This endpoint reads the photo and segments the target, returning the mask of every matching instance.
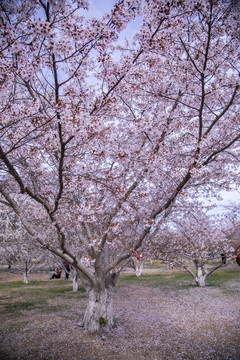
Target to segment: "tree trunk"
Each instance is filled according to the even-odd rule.
[[[73,292],[78,292],[78,286],[79,288],[78,279],[77,275],[75,276],[73,276]]]
[[[28,277],[28,273],[27,272],[23,272],[24,279],[23,282],[27,284],[31,282],[29,280]]]
[[[206,274],[205,276],[203,273],[203,271],[201,267],[197,267],[197,274],[195,278],[195,279],[197,286],[201,287],[205,287]]]
[[[96,332],[102,329],[111,329],[113,326],[112,298],[113,296],[113,287],[112,286],[108,287],[100,288],[96,287],[87,289],[88,299],[88,303],[86,311],[84,316],[83,325],[84,329],[90,332]]]
[[[141,276],[143,270],[144,264],[142,263],[141,262],[139,266],[137,265],[136,264],[135,270],[136,276],[139,277]]]

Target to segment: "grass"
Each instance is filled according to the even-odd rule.
[[[4,290],[5,289],[11,289],[24,287],[27,285],[25,284],[21,281],[11,281],[13,282],[8,282],[0,283],[0,291]]]
[[[169,274],[169,275],[165,274],[143,275],[139,277],[136,277],[136,275],[128,275],[120,278],[119,280],[119,284],[130,284],[128,285],[135,284],[141,284],[146,286],[161,287],[166,287],[173,288],[181,286],[183,282],[187,281],[191,282],[192,278],[187,274],[183,272],[179,273],[175,273],[174,275]]]
[[[217,287],[225,285],[229,282],[235,282],[239,281],[240,277],[240,267],[239,270],[236,266],[236,268],[225,268],[219,269],[212,274],[212,275],[207,278],[207,284],[208,286]]]
[[[169,271],[163,273],[155,274],[149,274],[138,277],[133,273],[132,275],[126,275],[120,276],[118,282],[118,286],[126,284],[132,285],[136,284],[137,285],[141,284],[145,286],[150,286],[155,288],[159,287],[167,289],[175,289],[176,291],[180,289],[189,289],[197,286],[192,276],[188,272],[184,271],[169,270]],[[209,276],[206,280],[206,287],[221,288],[226,288],[228,283],[238,282],[240,279],[240,268],[238,269],[237,267],[231,268],[226,267],[217,270]],[[228,288],[227,291],[231,291]]]
[[[70,299],[78,298],[85,293],[85,289],[80,286],[79,288],[79,292],[75,293],[72,292],[72,285],[68,282],[59,280],[54,282],[50,281],[33,281],[28,284],[25,284],[21,281],[4,282],[0,283],[0,303],[2,316],[10,317],[14,316],[15,318],[23,316],[26,312],[35,311],[43,313],[51,313],[61,311],[66,305],[67,299],[72,298]],[[49,304],[52,301],[56,301],[59,300],[65,303],[62,305]]]
[[[136,275],[125,275],[119,278],[119,284],[123,284],[128,283],[129,285],[132,284],[142,284],[146,286],[160,287],[171,288],[176,288],[184,286],[189,285],[187,286],[192,286],[194,283],[193,279],[187,272],[181,271],[173,271],[169,270],[168,272],[164,272],[163,274],[159,273],[160,274],[149,274],[143,275],[139,277],[136,277]]]
[[[235,313],[239,305],[240,288],[235,286],[239,281],[240,268],[233,266],[217,270],[207,280],[206,289],[202,291],[195,286],[193,279],[189,273],[170,270],[155,272],[155,266],[153,273],[147,273],[139,277],[128,271],[120,276],[116,291],[115,314],[118,320],[118,326],[113,333],[105,336],[89,335],[77,327],[77,322],[82,319],[86,305],[86,294],[84,289],[81,285],[77,293],[72,292],[72,282],[59,279],[50,282],[48,275],[45,281],[32,280],[28,285],[17,279],[13,281],[0,271],[0,308],[1,314],[0,345],[0,358],[4,360],[37,360],[44,359],[61,360],[68,358],[75,360],[132,360],[136,358],[140,360],[165,360],[177,358],[183,360],[210,360],[214,359],[225,360],[229,359],[236,360],[239,348],[236,329],[237,320]],[[230,351],[231,357],[227,357],[225,350]],[[194,346],[198,348],[198,356],[194,352]],[[225,321],[225,328],[221,327],[222,321]],[[212,339],[216,339],[216,346]],[[213,352],[209,356],[208,351]],[[220,316],[218,321],[216,315]],[[227,312],[222,313],[222,309]]]
[[[50,313],[51,311],[55,312],[61,309],[60,307],[55,305],[49,305],[49,301],[59,299],[63,300],[70,299],[79,299],[80,296],[85,296],[85,290],[81,285],[77,293],[72,292],[72,286],[70,283],[63,280],[59,280],[54,282],[50,281],[33,281],[29,284],[25,284],[20,281],[6,282],[0,283],[0,293],[8,293],[0,297],[0,302],[3,308],[2,311],[5,316],[15,316],[23,314],[24,311],[29,311],[39,309],[40,311]],[[167,272],[156,274],[148,274],[137,277],[134,273],[131,275],[124,275],[119,278],[118,285],[119,287],[124,286],[138,285],[148,287],[177,290],[195,287],[194,281],[190,274],[183,272],[172,272]],[[206,285],[213,288],[226,287],[228,282],[235,282],[239,281],[239,273],[236,268],[234,269],[223,268],[212,274],[207,280]],[[236,291],[234,289],[227,289],[225,293]]]

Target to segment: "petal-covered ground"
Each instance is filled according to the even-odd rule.
[[[26,302],[26,291],[24,287],[5,289],[1,291],[1,309],[5,315],[1,319],[0,360],[68,360],[163,360],[167,359],[188,360],[240,360],[240,285],[238,281],[227,282],[218,287],[214,286],[208,286],[204,288],[198,288],[190,284],[180,284],[176,287],[170,286],[159,286],[151,282],[135,281],[128,283],[123,279],[117,287],[114,297],[114,314],[116,321],[116,326],[111,333],[91,334],[86,333],[77,325],[78,321],[83,316],[86,303],[86,297],[84,292],[72,293],[69,289],[59,295],[56,291],[71,285],[70,281],[66,286],[63,282],[46,283],[45,287],[38,285],[28,290]],[[40,295],[45,290],[50,291],[47,300]]]

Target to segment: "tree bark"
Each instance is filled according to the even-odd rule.
[[[24,272],[23,273],[24,278],[23,282],[27,284],[31,282],[29,280],[28,277],[28,273]]]
[[[106,329],[107,330],[113,328],[113,313],[112,309],[113,291],[114,288],[112,286],[108,287],[99,287],[95,287],[87,288],[88,302],[86,311],[84,316],[83,325],[84,329],[90,332],[96,332],[102,329]]]
[[[201,267],[197,267],[197,274],[195,278],[195,279],[197,286],[201,287],[205,287],[206,274],[205,276],[203,273],[203,271]]]
[[[78,282],[78,277],[77,276],[73,276],[73,292],[78,292],[79,285]]]

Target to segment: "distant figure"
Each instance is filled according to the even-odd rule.
[[[226,257],[225,253],[222,253],[221,256],[223,264],[226,264]]]
[[[50,279],[59,278],[61,278],[61,273],[62,271],[58,268],[56,268],[55,271],[55,273],[53,273]]]
[[[236,253],[236,261],[238,265],[239,267],[240,265],[240,253],[238,250]]]
[[[71,271],[69,263],[65,261],[63,264],[65,269],[65,280],[68,280],[69,276],[69,272]]]

